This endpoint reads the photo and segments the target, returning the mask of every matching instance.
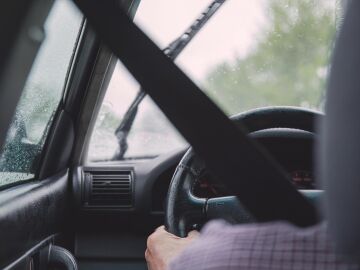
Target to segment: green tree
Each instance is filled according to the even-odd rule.
[[[243,58],[238,58],[234,63],[225,62],[218,66],[208,75],[205,85],[206,92],[221,104],[228,114],[232,114],[252,108],[273,105],[284,105],[303,106],[320,109],[322,105],[323,93],[325,86],[330,54],[333,44],[333,38],[336,31],[335,15],[338,9],[330,1],[298,0],[269,0],[267,8],[268,20],[267,28],[261,34],[257,45]]]

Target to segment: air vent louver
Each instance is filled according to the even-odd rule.
[[[93,171],[91,172],[85,172],[85,179],[87,179],[88,185],[88,194],[87,205],[88,207],[107,208],[129,208],[133,206],[132,202],[133,196],[132,197],[133,191],[133,179],[131,171]]]

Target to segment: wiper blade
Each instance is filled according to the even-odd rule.
[[[227,0],[214,0],[199,17],[195,21],[183,34],[168,45],[163,51],[168,57],[174,61],[196,35],[208,21],[219,9]],[[138,111],[138,107],[146,95],[145,91],[141,88],[140,89],[132,103],[129,107],[124,116],[119,126],[115,131],[115,135],[117,138],[119,146],[118,150],[112,159],[115,160],[122,160],[124,156],[127,151],[128,147],[127,139],[130,131],[133,124]]]
[[[170,59],[175,60],[176,58],[190,42],[197,34],[208,21],[218,10],[226,0],[215,0],[208,6],[204,12],[202,12],[200,16],[195,21],[183,34],[168,45],[163,51]]]
[[[117,151],[112,159],[115,160],[122,160],[128,148],[127,138],[138,111],[138,107],[139,105],[146,95],[146,93],[141,89],[140,89],[137,95],[128,109],[125,114],[123,119],[118,127],[115,131],[115,135],[117,138],[119,146],[118,151]]]

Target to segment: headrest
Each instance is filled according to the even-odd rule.
[[[329,224],[329,229],[339,251],[360,261],[360,1],[350,1],[342,27],[339,34],[335,48],[328,85],[326,108],[326,116],[321,126],[319,157],[318,177],[326,190],[325,201],[325,211]]]

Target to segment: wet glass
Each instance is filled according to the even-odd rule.
[[[20,181],[32,179],[38,167],[38,161],[54,115],[63,94],[63,90],[67,72],[74,48],[82,20],[82,16],[72,2],[67,0],[56,1],[51,10],[45,23],[45,40],[41,46],[29,75],[6,138],[4,146],[0,153],[0,186]]]

